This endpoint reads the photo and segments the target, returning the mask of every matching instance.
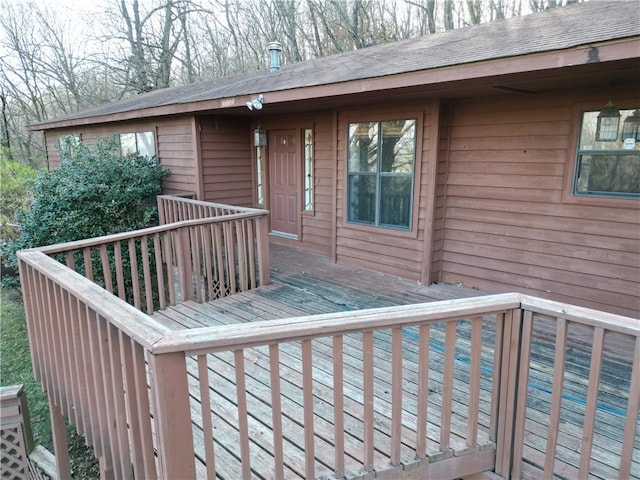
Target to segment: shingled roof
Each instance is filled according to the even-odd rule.
[[[232,98],[260,93],[274,92],[396,75],[567,49],[640,35],[640,3],[636,0],[591,0],[587,2],[527,15],[362,49],[287,65],[274,74],[263,71],[250,73],[179,87],[163,89],[139,95],[29,126],[34,130],[51,128],[63,122],[74,124],[76,120],[100,117],[165,106],[193,104],[211,100]]]

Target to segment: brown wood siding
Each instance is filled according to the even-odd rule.
[[[68,129],[53,130],[46,132],[45,137],[49,169],[59,165],[60,159],[58,152],[58,140],[61,136],[73,134],[79,135],[84,143],[91,145],[95,144],[97,140],[109,138],[115,134],[132,132],[153,131],[156,137],[157,158],[163,168],[171,171],[170,175],[165,179],[163,193],[169,194],[176,193],[188,193],[197,191],[197,171],[195,163],[193,143],[193,137],[191,129],[191,117],[183,116],[160,120],[90,125]]]
[[[444,204],[446,178],[446,216],[443,233],[441,280],[493,292],[515,291],[637,317],[640,308],[640,237],[638,201],[611,199],[577,199],[569,194],[577,127],[581,109],[590,98],[606,101],[601,95],[595,96],[583,91],[551,96],[525,96],[457,101],[452,104],[452,120],[448,168],[440,179],[438,190],[439,204]]]
[[[171,171],[171,175],[164,181],[164,193],[194,193],[198,191],[198,171],[195,156],[195,142],[192,131],[192,117],[176,117],[157,123],[157,139],[158,157],[161,165]]]
[[[201,134],[200,138],[203,174],[204,200],[239,206],[253,206],[251,139],[248,119],[243,118],[204,116],[199,118]]]
[[[385,107],[380,105],[370,109],[343,111],[338,114],[338,135],[337,218],[336,256],[339,263],[370,269],[416,281],[420,281],[423,264],[424,238],[424,221],[427,215],[426,209],[432,204],[426,196],[435,194],[427,188],[429,171],[428,164],[429,150],[435,148],[434,127],[428,123],[430,105],[405,104]],[[400,118],[414,118],[418,120],[416,135],[417,139],[417,148],[422,148],[416,155],[416,174],[414,178],[414,198],[413,209],[418,211],[418,217],[413,216],[414,223],[410,232],[380,227],[367,227],[347,222],[345,210],[347,173],[346,165],[348,124],[352,122],[367,121],[380,121]]]

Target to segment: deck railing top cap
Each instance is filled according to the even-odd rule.
[[[220,350],[280,342],[294,341],[306,338],[321,337],[376,329],[389,328],[415,324],[428,321],[435,322],[454,318],[458,319],[510,310],[520,306],[520,295],[513,293],[507,293],[469,298],[417,304],[341,312],[256,322],[237,325],[228,325],[173,331],[153,345],[153,353],[165,353],[181,351],[189,352],[211,350]]]
[[[147,349],[151,349],[153,344],[172,330],[164,326],[152,318],[109,292],[85,277],[55,260],[44,253],[36,250],[24,250],[17,253],[20,262],[24,262],[40,272],[44,273],[49,279],[76,297],[117,328],[125,333]]]

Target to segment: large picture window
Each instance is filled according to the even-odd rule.
[[[605,136],[598,134],[598,111],[583,113],[574,175],[573,190],[573,195],[633,198],[640,198],[640,136],[638,132],[638,112],[633,110],[622,110],[614,132]]]
[[[416,120],[394,120],[390,121],[358,123],[349,124],[348,153],[348,196],[347,217],[349,222],[411,230],[411,224],[416,141],[415,136]]]

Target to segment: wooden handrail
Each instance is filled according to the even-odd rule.
[[[510,293],[452,300],[323,314],[264,321],[235,325],[225,325],[174,331],[155,342],[152,348],[153,353],[183,352],[190,355],[279,343],[360,332],[364,331],[422,324],[429,324],[454,319],[469,318],[474,316],[495,314],[520,307],[520,294]]]
[[[27,274],[26,269],[33,268],[59,286],[75,298],[99,314],[117,328],[128,335],[147,349],[151,350],[154,344],[166,335],[171,333],[171,329],[160,324],[144,313],[107,291],[88,279],[53,259],[41,251],[33,250],[24,250],[17,253],[25,278]]]
[[[159,233],[164,233],[186,227],[225,223],[230,221],[262,217],[267,215],[269,211],[259,210],[248,212],[227,215],[219,217],[209,217],[201,219],[187,220],[147,228],[138,230],[118,233],[114,234],[75,241],[21,250],[24,251],[39,251],[49,255],[53,255],[73,250],[78,250],[84,248],[98,246],[106,243],[110,243],[149,236]]]

